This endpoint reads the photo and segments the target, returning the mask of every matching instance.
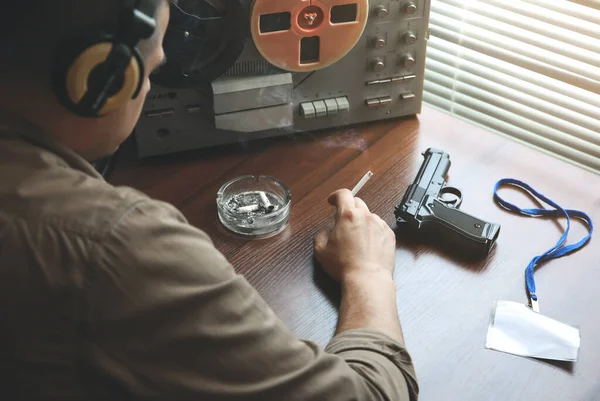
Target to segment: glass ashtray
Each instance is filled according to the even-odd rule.
[[[247,175],[232,180],[222,186],[217,195],[217,204],[219,219],[224,226],[232,232],[243,236],[257,238],[266,238],[277,234],[284,230],[288,222],[291,209],[291,193],[287,186],[280,181],[272,177]]]

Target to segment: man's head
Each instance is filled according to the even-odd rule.
[[[90,160],[109,154],[116,150],[132,131],[140,115],[143,104],[150,87],[149,74],[164,62],[162,43],[169,19],[168,0],[157,0],[157,29],[152,37],[141,42],[138,46],[146,67],[141,91],[136,98],[131,100],[114,112],[99,118],[81,118],[63,106],[52,91],[52,72],[57,50],[64,41],[77,37],[93,35],[103,31],[112,34],[116,33],[119,14],[128,0],[38,0],[20,1],[13,0],[0,7],[0,50],[3,55],[3,61],[0,65],[0,92],[4,93],[0,100],[0,109],[6,109],[22,116],[37,124],[78,153]]]

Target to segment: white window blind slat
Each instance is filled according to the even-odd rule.
[[[591,37],[575,31],[541,21],[535,18],[531,18],[515,12],[500,8],[485,3],[479,2],[469,2],[468,10],[473,13],[515,26],[515,21],[518,21],[518,26],[524,29],[569,44],[592,51],[596,53],[600,53],[600,37]],[[466,5],[465,0],[441,0],[433,2],[432,7],[434,7],[438,4],[448,4],[458,8],[465,9]]]
[[[596,52],[555,39],[506,23],[444,3],[437,2],[431,7],[435,14],[433,23],[436,24],[436,18],[441,14],[449,19],[438,20],[440,26],[450,29],[458,29],[467,24],[472,27],[479,29],[476,36],[466,31],[460,32],[464,35],[475,37],[486,35],[499,34],[494,43],[502,42],[506,37],[515,40],[517,44],[529,44],[533,50],[537,48],[550,52],[549,57],[560,57],[567,69],[573,60],[583,63],[582,68],[600,66],[600,40],[597,41]],[[600,77],[600,69],[596,68],[596,69]]]
[[[463,37],[458,33],[432,24],[431,29],[431,34],[447,41],[483,54],[486,54],[498,59],[551,77],[586,90],[594,92],[600,92],[600,82],[594,80],[581,75],[570,72],[553,65],[518,54],[509,49],[494,46],[482,41],[467,37]]]
[[[438,76],[426,83],[426,88],[441,96],[448,96],[450,90],[453,105],[461,105],[471,107],[477,107],[480,112],[499,118],[506,122],[535,134],[569,146],[583,153],[600,159],[600,145],[590,142],[575,135],[565,135],[563,130],[558,127],[552,127],[552,116],[536,113],[535,111],[503,98],[475,87],[462,83],[457,90],[447,89],[442,76]],[[428,71],[429,76],[436,73]],[[454,106],[450,111],[454,112]]]
[[[446,81],[445,77],[430,70],[426,71],[427,80],[424,84],[427,93],[428,92],[434,94],[448,100],[450,103],[449,111],[452,111],[452,107],[454,102],[454,93],[452,88]]]
[[[452,102],[441,96],[435,94],[430,91],[424,93],[423,98],[424,102],[440,110],[447,110],[452,107]]]
[[[452,111],[454,115],[464,117],[470,121],[474,121],[498,132],[511,135],[516,135],[516,137],[529,143],[557,152],[562,156],[576,158],[588,165],[600,169],[600,157],[578,150],[576,139],[569,140],[558,133],[554,137],[537,135],[531,131],[529,122],[516,115],[473,98],[465,97],[459,101],[452,102]],[[447,90],[443,85],[439,85],[430,81],[425,84],[427,90],[425,98],[438,97],[431,103],[445,110],[448,105],[446,98]]]
[[[600,56],[588,64],[577,61],[562,54],[555,53],[493,32],[478,28],[464,21],[460,21],[437,14],[431,17],[432,32],[441,38],[473,49],[486,48],[499,58],[504,57],[505,61],[517,58],[536,63],[549,70],[556,70],[584,77],[591,76],[589,81],[598,83],[600,79],[600,68],[592,66],[600,64]],[[597,89],[600,90],[600,84]]]
[[[593,171],[600,171],[600,159],[587,155],[572,148],[564,145],[536,135],[532,135],[530,131],[516,127],[497,118],[461,105],[456,105],[454,114],[467,120],[494,131],[505,136],[512,138],[543,151],[549,152],[568,162]]]
[[[589,106],[579,111],[594,118],[599,118],[600,108],[600,97],[595,93],[575,87],[565,82],[490,56],[485,54],[470,50],[453,43],[442,40],[436,37],[432,37],[429,42],[428,59],[433,57],[457,68],[465,69],[483,74],[483,71],[489,71],[488,75],[499,76],[506,75],[513,78],[517,85],[526,82],[554,93],[586,104]]]
[[[550,115],[537,111],[534,109],[462,82],[460,82],[454,96],[455,102],[461,103],[461,99],[475,99],[497,108],[511,113],[520,118],[511,121],[519,121],[513,124],[545,137],[553,137],[553,140],[570,145],[579,150],[590,155],[600,158],[600,145],[595,141],[590,141],[589,131],[570,123]]]
[[[534,98],[538,98],[558,107],[562,110],[562,113],[575,121],[579,124],[595,131],[598,127],[598,122],[600,119],[600,107],[596,107],[579,100],[534,84],[534,83],[517,78],[513,75],[506,74],[463,59],[460,62],[460,70],[471,74],[486,81],[495,82],[512,89],[521,95],[522,93],[529,94]],[[428,51],[428,69],[438,72],[444,73],[454,78],[457,75],[456,68],[457,63],[456,58],[431,46]],[[439,70],[443,67],[443,72]]]
[[[550,117],[549,125],[563,129],[580,138],[600,146],[600,135],[597,134],[598,120],[547,101],[541,97],[532,95],[521,91],[522,87],[516,88],[489,80],[462,70],[453,75],[453,68],[432,58],[429,62],[427,73],[433,73],[444,76],[443,84],[449,84],[453,90],[461,89],[455,87],[455,82],[461,83],[463,82],[469,85],[500,96],[504,98],[517,103],[529,109],[530,118],[541,123],[545,119],[537,120],[537,114],[542,113]],[[428,75],[435,82],[441,78],[435,75]],[[527,109],[523,109],[523,115],[526,115]]]
[[[573,155],[578,157],[580,161],[591,164],[595,168],[600,168],[600,160],[598,157],[579,151],[575,144],[558,136],[554,137],[550,136],[541,136],[533,134],[531,129],[522,127],[529,125],[518,122],[519,116],[512,116],[504,110],[496,108],[472,98],[465,98],[464,103],[460,102],[455,105],[454,113],[472,120],[489,123],[492,128],[508,128],[509,132],[518,132],[519,137],[532,143],[539,145],[543,144],[549,147],[554,151],[559,150],[563,156]],[[565,148],[569,148],[570,152],[565,152]],[[473,106],[478,102],[480,106]]]
[[[426,68],[424,101],[435,107],[542,150],[600,174],[600,0],[463,0],[432,0],[430,24],[431,31]]]
[[[573,32],[577,32],[594,38],[598,38],[600,33],[600,25],[585,21],[566,15],[550,10],[550,9],[526,3],[521,0],[516,1],[494,0],[471,0],[465,4],[469,4],[471,1],[478,2],[482,2],[520,14],[546,22],[554,26],[565,28]],[[552,0],[554,1],[564,3],[564,0]]]
[[[595,24],[600,18],[600,9],[578,4],[568,3],[552,0],[522,0],[534,5],[540,6],[553,11]]]

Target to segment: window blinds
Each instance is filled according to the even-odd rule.
[[[426,67],[424,102],[452,114],[546,151],[600,174],[600,0],[432,0],[429,42]]]

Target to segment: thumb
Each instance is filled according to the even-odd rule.
[[[320,231],[315,237],[314,244],[315,248],[315,252],[317,253],[321,252],[326,248],[329,237],[328,238],[328,233],[325,231]]]

